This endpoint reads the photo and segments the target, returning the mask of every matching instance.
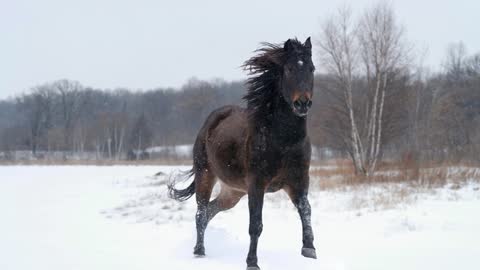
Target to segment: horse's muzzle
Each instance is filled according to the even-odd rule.
[[[308,112],[312,105],[312,100],[304,95],[300,97],[293,102],[293,110],[296,115],[303,117],[307,116]]]

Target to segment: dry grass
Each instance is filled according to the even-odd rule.
[[[422,166],[418,166],[414,163],[401,162],[397,163],[381,163],[378,170],[374,175],[368,177],[355,174],[353,166],[341,159],[337,164],[323,164],[311,169],[312,190],[330,191],[343,193],[347,199],[346,205],[347,209],[363,211],[362,209],[377,210],[389,209],[414,203],[425,196],[441,194],[439,188],[446,187],[450,198],[458,198],[458,191],[468,183],[473,181],[480,182],[480,168],[462,164],[430,164]]]
[[[312,178],[317,179],[314,185],[321,190],[340,188],[344,186],[350,186],[377,183],[407,183],[412,186],[420,186],[430,188],[442,187],[449,183],[460,186],[471,180],[480,181],[480,169],[470,164],[429,164],[420,166],[414,163],[405,162],[393,163],[394,162],[380,164],[377,171],[373,175],[367,176],[356,174],[353,166],[343,160],[339,160],[336,164],[332,163],[328,165],[323,164],[317,167],[313,167],[310,174]]]

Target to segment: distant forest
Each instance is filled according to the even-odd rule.
[[[141,92],[136,92],[126,89],[105,90],[85,87],[78,82],[69,80],[61,80],[34,87],[28,92],[11,99],[0,102],[0,149],[4,152],[23,150],[31,151],[34,156],[39,153],[61,151],[69,154],[85,152],[93,152],[100,153],[102,158],[121,159],[130,150],[141,151],[153,146],[192,144],[199,129],[211,110],[225,104],[241,104],[241,98],[244,92],[244,84],[240,82],[206,82],[192,79],[180,89],[157,89]]]
[[[123,159],[129,150],[143,150],[152,146],[192,144],[201,125],[212,110],[226,104],[237,104],[243,107],[242,97],[245,92],[245,82],[203,81],[192,79],[179,89],[155,89],[139,92],[126,89],[105,90],[86,87],[75,81],[61,80],[33,87],[30,91],[11,99],[0,101],[0,150],[4,153],[2,158],[8,158],[8,153],[20,150],[32,151],[33,155],[50,151],[73,153],[86,151],[100,153],[102,158]],[[404,73],[393,81],[385,101],[385,114],[382,120],[386,127],[381,139],[383,157],[399,159],[411,154],[426,160],[436,160],[467,159],[480,162],[480,55],[458,55],[459,49],[457,44],[451,51],[453,58],[442,72],[428,76],[414,72]],[[345,156],[349,151],[341,132],[346,130],[346,118],[341,99],[335,89],[331,75],[320,74],[316,76],[314,104],[309,115],[309,131],[312,142],[315,146],[330,149]],[[355,110],[360,112],[365,101],[365,82],[358,78],[353,97],[358,100]]]
[[[431,73],[420,64],[419,57],[411,54],[411,47],[404,42],[403,32],[388,7],[379,6],[365,12],[358,22],[352,20],[348,10],[341,11],[323,23],[315,53],[319,55],[312,108],[308,115],[309,133],[313,145],[327,156],[350,158],[359,172],[374,171],[377,160],[412,160],[424,162],[463,161],[480,162],[480,53],[469,54],[462,43],[452,44],[447,50],[441,71]],[[42,159],[50,153],[60,153],[65,160],[88,152],[97,159],[130,159],[149,158],[145,150],[152,147],[192,144],[199,129],[211,111],[225,104],[245,105],[242,100],[246,87],[245,82],[207,81],[192,79],[179,89],[161,88],[142,91],[133,91],[129,89],[96,89],[72,80],[65,79],[34,86],[27,92],[0,102],[0,159],[9,160],[18,159],[17,152],[26,152],[36,159]]]

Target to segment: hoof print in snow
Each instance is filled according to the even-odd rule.
[[[250,266],[245,269],[247,270],[259,270],[261,269],[257,266]]]
[[[315,249],[311,248],[302,248],[302,252],[301,252],[303,256],[308,258],[317,259],[316,253]]]

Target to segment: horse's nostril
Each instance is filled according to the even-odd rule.
[[[297,101],[294,101],[293,106],[294,104],[294,107],[298,109],[301,108],[301,104],[302,105],[300,101],[299,100],[295,100]]]

